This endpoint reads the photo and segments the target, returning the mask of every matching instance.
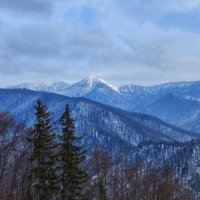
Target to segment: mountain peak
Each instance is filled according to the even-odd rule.
[[[96,76],[92,75],[90,75],[90,76],[82,80],[82,81],[87,83],[90,88],[91,86],[91,88],[95,85],[101,83],[102,83],[108,86],[113,89],[113,90],[118,91],[118,88],[108,83],[104,80]]]
[[[100,78],[97,77],[92,75],[93,76],[90,76],[82,80],[82,81],[87,83],[88,85],[92,86],[94,84],[102,82]]]

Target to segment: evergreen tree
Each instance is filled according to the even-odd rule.
[[[30,174],[31,182],[31,193],[32,199],[43,200],[50,200],[55,197],[56,189],[56,184],[55,161],[55,145],[54,143],[55,135],[53,132],[52,127],[50,123],[50,113],[48,110],[47,106],[42,104],[42,103],[39,99],[35,106],[36,113],[35,111],[36,118],[33,130],[29,139],[31,147],[31,156],[30,154],[31,166]]]
[[[58,199],[67,200],[77,200],[82,199],[83,195],[83,185],[86,180],[87,175],[86,174],[82,167],[82,164],[84,160],[84,153],[85,153],[81,147],[77,145],[77,141],[81,139],[81,138],[76,137],[75,133],[75,129],[74,120],[71,118],[69,105],[67,105],[65,111],[62,116],[60,120],[60,123],[62,127],[62,133],[60,137],[60,151],[59,149],[60,171],[59,169],[60,175],[59,174],[60,180],[60,198]]]

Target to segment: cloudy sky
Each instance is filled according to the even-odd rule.
[[[200,0],[169,0],[165,1],[159,0],[0,0],[0,86],[2,87],[15,84],[26,81],[52,82],[57,81],[75,82],[91,74],[102,78],[116,85],[121,85],[125,83],[129,83],[145,85],[151,85],[166,82],[177,81],[200,80]]]

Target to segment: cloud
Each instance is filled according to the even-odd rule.
[[[199,24],[199,9],[200,5],[199,1],[191,0],[171,0],[163,2],[154,0],[137,0],[133,1],[111,0],[104,1],[98,0],[89,1],[89,0],[58,1],[46,0],[0,0],[0,14],[1,18],[0,27],[1,32],[0,39],[0,72],[1,76],[0,85],[9,85],[17,82],[33,80],[44,81],[51,81],[64,80],[69,82],[73,82],[87,76],[92,73],[100,76],[118,85],[125,83],[150,84],[170,81],[198,79],[200,78],[199,68],[200,40],[198,24]]]
[[[52,1],[50,0],[0,0],[0,7],[1,11],[19,13],[46,13],[51,12],[52,8]]]
[[[35,59],[39,59],[43,57],[54,57],[58,55],[62,50],[62,33],[59,32],[57,28],[52,26],[48,24],[38,23],[40,24],[36,24],[23,27],[19,29],[15,30],[15,34],[9,33],[11,34],[6,35],[4,40],[5,42],[6,50],[11,53],[15,56],[23,56],[34,57]]]
[[[199,31],[199,29],[197,25],[199,24],[200,12],[200,1],[196,0],[172,0],[164,1],[148,0],[150,1],[142,0],[138,0],[134,1],[128,0],[125,4],[122,0],[117,0],[118,4],[119,7],[122,12],[130,18],[136,19],[137,20],[141,23],[151,22],[155,24],[160,27],[167,29],[173,28],[177,28],[188,31]]]

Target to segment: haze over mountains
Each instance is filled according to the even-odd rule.
[[[23,83],[19,85],[10,87],[13,88],[24,88],[33,90],[38,91],[43,91],[56,93],[71,97],[83,97],[99,102],[103,104],[108,105],[119,108],[129,111],[144,113],[155,116],[167,122],[186,129],[198,132],[200,127],[200,81],[190,82],[185,82],[169,83],[153,86],[146,87],[142,86],[130,85],[132,84],[119,87],[115,87],[107,83],[103,80],[95,77],[89,77],[78,82],[72,85],[62,82],[55,83],[49,86],[50,85],[31,83]]]

